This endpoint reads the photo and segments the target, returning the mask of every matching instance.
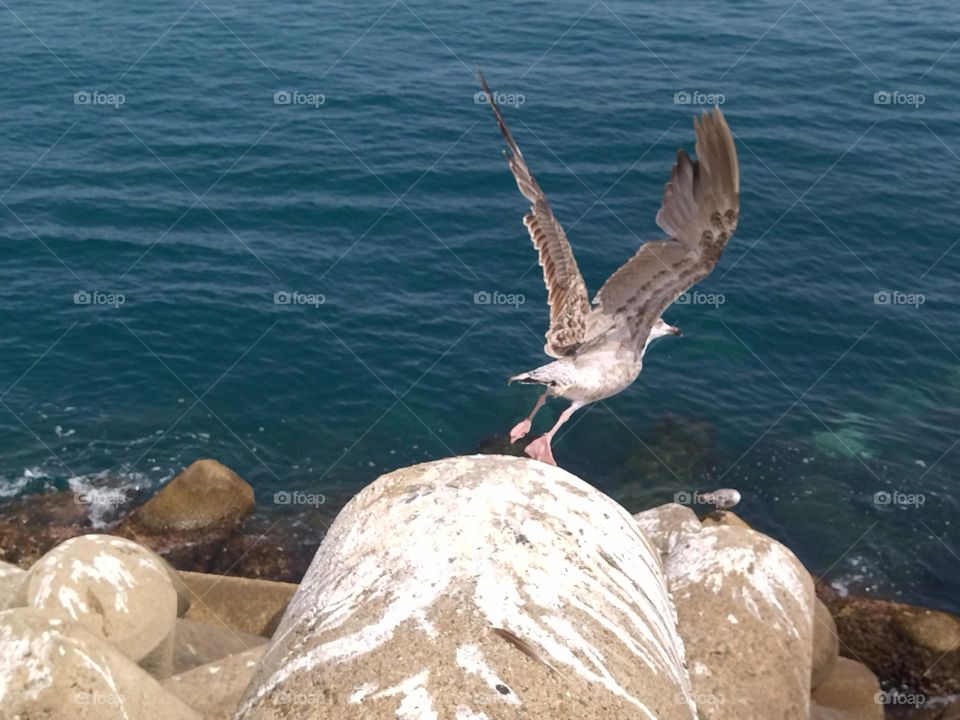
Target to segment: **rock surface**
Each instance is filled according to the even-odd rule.
[[[791,552],[771,538],[746,528],[730,526],[707,526],[688,536],[668,555],[665,565],[669,588],[678,612],[679,630],[685,644],[693,692],[702,719],[777,720],[807,720],[809,712],[814,599],[812,578]]]
[[[200,716],[163,688],[151,677],[111,645],[79,625],[63,620],[49,611],[30,608],[17,608],[0,613],[0,706],[3,717],[27,720],[200,720]]]
[[[121,527],[137,534],[159,534],[175,532],[200,533],[207,535],[230,535],[254,509],[254,493],[252,487],[230,469],[215,460],[204,459],[195,461],[172,480],[143,505],[135,510]]]
[[[212,663],[228,656],[240,653],[266,645],[267,638],[227,628],[186,619],[179,619],[175,627],[173,662],[173,674],[181,674],[196,667]]]
[[[886,685],[910,689],[931,696],[960,695],[960,618],[943,612],[870,598],[823,596],[836,622],[842,652],[864,662]]]
[[[819,706],[841,712],[856,720],[884,720],[884,706],[880,700],[880,686],[876,677],[867,667],[856,661],[841,657],[837,661],[828,677],[813,691],[812,698]]]
[[[668,555],[681,539],[700,530],[701,524],[695,512],[690,507],[674,503],[669,503],[635,514],[634,518],[646,536],[658,549],[662,557]]]
[[[689,719],[695,716],[683,656],[657,553],[628,513],[607,497],[565,471],[530,460],[497,456],[457,457],[395,471],[378,479],[355,497],[336,519],[295,595],[240,706],[238,718],[310,717],[349,720],[389,718],[466,718],[548,720],[576,717],[580,720]]]
[[[105,535],[83,535],[62,543],[38,560],[29,571],[21,587],[23,605],[45,610],[53,617],[75,622],[108,641],[128,657],[157,675],[169,674],[173,645],[172,631],[177,617],[178,595],[166,563],[151,551],[126,539]]]
[[[26,575],[25,571],[17,566],[0,561],[0,611],[17,606],[21,603],[21,598],[22,594],[20,590],[22,582]]]
[[[265,645],[256,648],[224,657],[216,661],[192,669],[163,681],[162,686],[196,711],[202,714],[204,720],[231,720],[242,696],[254,672],[255,667],[264,654]]]
[[[827,607],[820,599],[816,597],[814,609],[812,667],[811,688],[815,689],[829,676],[839,655],[839,643],[836,625]]]
[[[192,594],[192,605],[185,618],[235,630],[239,632],[268,637],[272,636],[298,586],[290,583],[188,572],[179,573]]]

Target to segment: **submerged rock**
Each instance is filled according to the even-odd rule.
[[[669,589],[676,606],[679,631],[684,640],[693,691],[702,720],[737,718],[741,720],[808,720],[813,638],[813,582],[806,570],[788,549],[766,536],[749,529],[732,526],[706,526],[686,536],[666,558],[665,567]]]
[[[311,717],[341,720],[387,718],[527,718],[531,720],[632,720],[639,717],[688,720],[696,714],[657,551],[620,506],[568,472],[530,460],[497,456],[456,457],[403,469],[384,475],[357,495],[343,510],[328,533],[281,622],[241,704],[237,718]]]
[[[253,488],[230,469],[215,460],[206,459],[195,461],[128,517],[119,529],[145,535],[153,535],[185,533],[202,536],[226,536],[234,533],[253,510],[255,505]]]
[[[18,608],[0,612],[0,704],[4,717],[32,720],[199,720],[201,716],[163,688],[153,678],[100,636],[47,610],[32,608]]]
[[[841,597],[824,593],[824,598],[836,622],[842,652],[854,656],[865,664],[888,686],[911,689],[929,696],[960,695],[960,618],[944,612],[871,598],[857,597]]]

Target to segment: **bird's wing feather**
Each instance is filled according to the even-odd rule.
[[[691,160],[682,150],[678,151],[671,177],[665,187],[662,205],[657,215],[657,222],[669,238],[645,243],[632,258],[613,274],[596,295],[586,331],[585,347],[612,342],[630,347],[634,352],[641,352],[652,327],[663,311],[683,293],[713,270],[736,227],[739,215],[739,170],[733,138],[720,110],[716,108],[694,121],[697,160]]]
[[[520,150],[505,123],[493,95],[481,73],[480,82],[510,152],[506,155],[509,167],[521,192],[531,203],[531,211],[522,218],[539,257],[539,263],[542,267],[550,312],[550,325],[546,335],[545,352],[550,356],[559,358],[576,350],[583,338],[590,308],[586,287],[564,230],[553,214],[545,195],[527,166]]]

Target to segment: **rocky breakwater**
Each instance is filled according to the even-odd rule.
[[[224,720],[231,717],[268,640],[269,619],[280,615],[296,586],[279,583],[179,573],[149,549],[122,537],[94,534],[75,537],[57,546],[26,570],[0,562],[0,717],[21,720]],[[241,623],[231,613],[238,605],[245,610]],[[217,583],[224,582],[228,593],[216,592]],[[225,596],[244,598],[239,604]]]
[[[948,706],[932,702],[905,715],[891,676],[934,693],[952,693],[956,681],[954,617],[881,602],[814,596],[814,580],[787,548],[725,511],[699,519],[690,508],[671,503],[631,516],[612,500],[567,472],[523,458],[473,455],[396,470],[378,479],[347,504],[323,541],[300,585],[175,570],[141,542],[114,535],[83,535],[60,543],[22,568],[0,563],[0,716],[25,720],[202,719],[529,720],[707,719],[712,720],[949,720]],[[134,514],[114,528],[148,540],[181,531]],[[225,505],[220,512],[242,516]]]
[[[606,496],[563,470],[525,459],[496,456],[455,457],[400,470],[379,478],[348,503],[329,531],[279,627],[240,706],[237,718],[437,719],[502,718],[609,720],[641,718],[688,719],[697,716],[659,556],[628,513]]]

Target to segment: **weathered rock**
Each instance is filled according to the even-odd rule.
[[[199,715],[162,687],[150,676],[111,645],[76,623],[65,621],[49,611],[32,608],[17,608],[0,613],[0,706],[3,717],[32,720],[201,720]]]
[[[194,600],[185,618],[254,635],[271,637],[298,586],[290,583],[188,572],[180,573]]]
[[[135,510],[121,526],[123,530],[149,535],[173,533],[191,533],[200,536],[220,535],[225,536],[235,531],[254,508],[254,493],[252,487],[230,469],[214,460],[197,460],[184,470],[143,505]]]
[[[348,720],[406,717],[612,720],[693,718],[694,712],[680,644],[657,553],[630,515],[608,497],[561,469],[526,459],[484,455],[454,458],[398,470],[380,478],[356,496],[335,520],[282,621],[240,707],[237,718],[291,717]]]
[[[856,661],[841,657],[835,663],[829,676],[813,691],[812,700],[820,706],[842,712],[857,720],[884,720],[884,706],[880,700],[880,686],[876,677],[867,667]]]
[[[806,570],[789,550],[769,537],[749,529],[729,526],[708,526],[682,540],[668,557],[665,564],[669,588],[677,609],[679,631],[684,641],[694,694],[702,720],[736,718],[740,720],[807,720],[809,712],[814,586]]]
[[[931,696],[960,695],[960,618],[943,612],[870,598],[826,596],[825,600],[836,622],[842,653],[852,655],[864,663],[888,686],[906,688]]]
[[[677,503],[669,503],[634,514],[634,518],[649,540],[658,548],[662,558],[670,553],[679,541],[687,535],[699,531],[701,526],[696,514],[691,508]]]
[[[20,589],[27,572],[15,565],[0,561],[0,611],[20,605],[22,594]]]
[[[745,528],[751,527],[737,515],[731,511],[727,510],[716,510],[707,514],[701,521],[703,526],[733,526]]]
[[[48,611],[51,616],[75,622],[112,643],[118,650],[151,672],[161,677],[169,674],[173,645],[172,631],[177,617],[178,597],[166,563],[151,551],[129,540],[112,536],[91,534],[74,538],[57,546],[34,564],[22,585],[23,604]]]
[[[811,688],[815,690],[830,674],[839,654],[839,643],[836,625],[827,607],[819,598],[815,598],[814,607],[813,642]]]
[[[267,638],[220,626],[212,625],[187,619],[179,619],[176,625],[175,632],[173,662],[173,674],[180,674],[199,666],[208,664],[229,656],[259,647],[267,643]]]
[[[265,645],[256,648],[224,657],[216,661],[170,677],[162,683],[163,687],[193,709],[202,714],[205,720],[231,720],[242,696],[254,672],[255,667],[264,654]]]

